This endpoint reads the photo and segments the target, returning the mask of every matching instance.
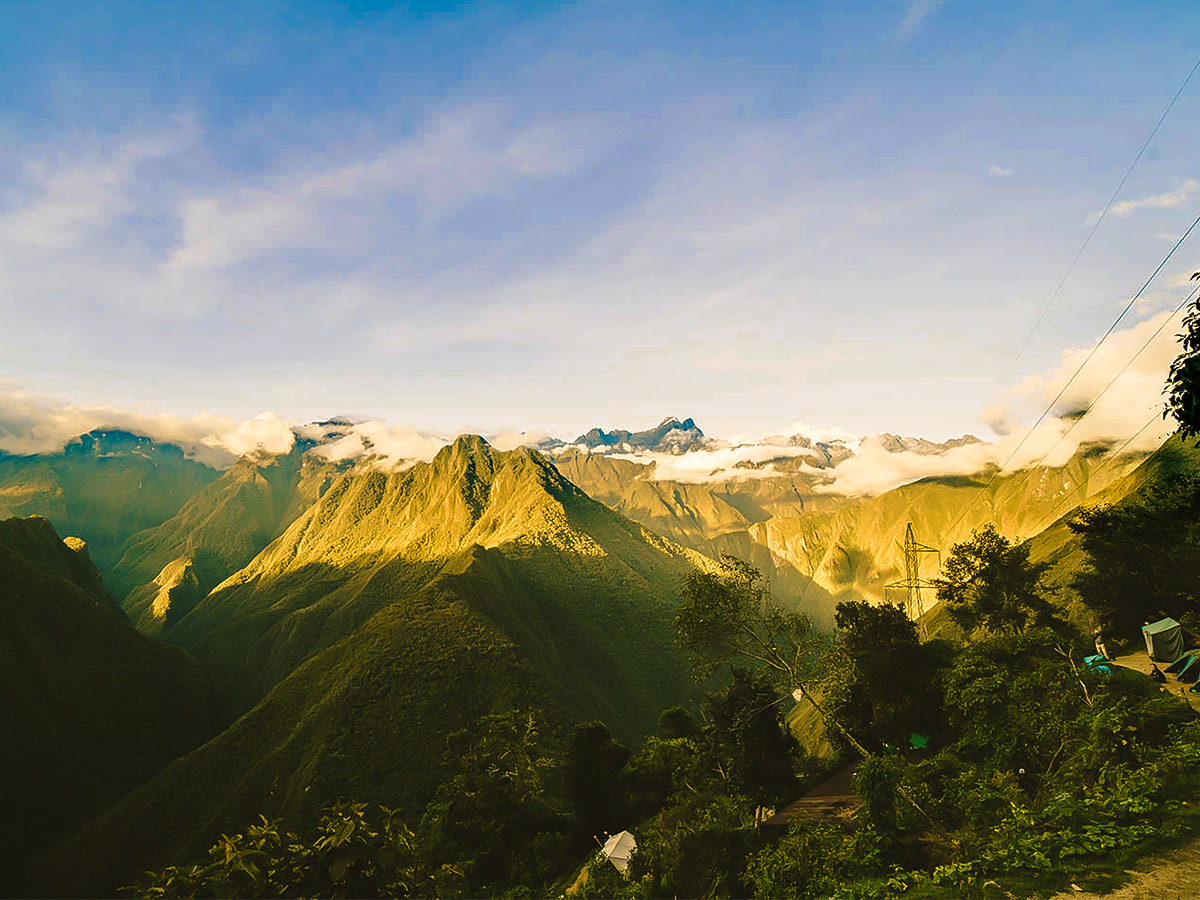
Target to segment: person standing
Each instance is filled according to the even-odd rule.
[[[1108,653],[1102,628],[1099,624],[1094,631],[1094,640],[1096,653],[1102,656],[1106,661],[1111,659]]]

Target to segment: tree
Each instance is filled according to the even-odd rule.
[[[430,892],[430,874],[419,860],[413,832],[404,825],[398,813],[383,807],[341,803],[322,811],[317,829],[300,836],[261,816],[261,823],[248,826],[243,834],[223,835],[209,851],[208,863],[168,867],[158,872],[147,872],[138,884],[123,888],[121,892],[148,898],[181,898],[230,897],[263,898],[314,896],[335,898],[423,896]]]
[[[991,632],[1018,634],[1030,626],[1047,624],[1053,620],[1053,608],[1041,593],[1040,582],[1047,568],[1046,564],[1030,564],[1028,545],[1016,545],[1001,535],[991,523],[973,531],[973,538],[955,545],[943,569],[943,575],[934,581],[939,601],[944,602],[952,619],[969,632],[980,626]]]
[[[553,867],[561,863],[568,829],[560,753],[547,738],[534,714],[527,711],[513,710],[483,717],[471,728],[450,736],[447,756],[452,760],[450,777],[440,786],[426,810],[421,825],[422,846],[430,863],[439,870],[443,880],[436,886],[438,897],[461,891],[470,897],[494,894],[511,885],[539,886],[554,875]]]
[[[612,833],[625,826],[625,812],[622,796],[621,772],[630,758],[630,751],[615,740],[607,726],[597,720],[576,726],[567,758],[566,773],[567,789],[584,831],[589,838],[602,832]]]
[[[694,570],[683,577],[683,599],[673,623],[677,645],[689,655],[698,678],[709,677],[726,665],[739,661],[759,666],[781,687],[802,697],[863,756],[870,755],[837,721],[829,716],[810,690],[809,683],[815,679],[822,644],[810,620],[802,613],[785,611],[773,602],[768,586],[760,571],[750,564],[733,556],[723,555],[720,570],[714,573]]]
[[[1066,523],[1079,536],[1090,565],[1075,576],[1073,583],[1086,604],[1097,611],[1104,625],[1120,633],[1133,633],[1144,623],[1168,615],[1200,626],[1200,478],[1195,473],[1175,471],[1117,505],[1096,505],[1082,509]]]
[[[677,645],[691,656],[695,673],[704,678],[736,660],[754,663],[777,684],[813,706],[827,726],[832,728],[865,760],[873,755],[816,699],[809,684],[816,678],[822,643],[806,615],[784,611],[772,600],[768,585],[758,569],[748,563],[724,554],[719,573],[693,571],[684,576],[683,599],[673,623]],[[931,820],[906,790],[900,795],[933,825]]]
[[[705,729],[706,749],[715,769],[734,792],[746,797],[760,807],[774,807],[779,800],[791,800],[797,784],[793,766],[800,746],[786,729],[778,706],[781,699],[769,679],[734,668],[732,683],[723,691],[709,695],[704,708],[710,723]]]
[[[906,747],[910,732],[933,733],[941,724],[941,699],[936,680],[937,671],[948,648],[941,642],[921,643],[916,625],[898,604],[874,605],[860,601],[838,603],[835,614],[836,635],[829,652],[831,658],[825,693],[830,711],[867,744],[878,746],[885,743]]]
[[[1200,297],[1192,305],[1183,322],[1184,331],[1176,336],[1183,349],[1172,364],[1164,391],[1167,397],[1163,418],[1170,416],[1177,422],[1181,436],[1185,439],[1195,437],[1200,444]],[[1200,271],[1191,276],[1192,280],[1200,279]]]

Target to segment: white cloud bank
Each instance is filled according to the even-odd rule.
[[[1112,335],[1079,370],[1092,348],[1067,349],[1054,369],[1033,375],[1002,394],[982,418],[1000,437],[998,441],[966,443],[936,452],[902,449],[878,435],[863,438],[837,427],[793,423],[788,434],[730,441],[715,440],[705,447],[682,454],[633,450],[626,445],[596,452],[654,467],[649,478],[689,483],[707,483],[803,474],[817,492],[850,495],[877,494],[925,477],[975,474],[994,464],[1011,471],[1039,464],[1062,466],[1085,444],[1128,444],[1127,452],[1153,451],[1171,430],[1169,423],[1154,421],[1162,412],[1162,390],[1167,372],[1179,349],[1175,339],[1184,315],[1165,311]],[[258,449],[277,454],[290,449],[296,436],[322,442],[312,451],[330,460],[363,461],[390,471],[431,460],[454,437],[405,424],[390,424],[378,419],[336,422],[333,426],[295,425],[268,411],[242,422],[210,413],[187,417],[78,405],[39,396],[0,382],[0,450],[18,454],[55,453],[77,435],[96,428],[119,428],[178,444],[197,459],[217,467],[229,466],[236,457]],[[485,435],[498,450],[538,444],[550,436],[542,431],[503,431]],[[1035,430],[1030,425],[1061,391],[1062,395]]]
[[[242,455],[257,450],[273,453],[286,453],[293,444],[294,436],[288,424],[273,412],[265,412],[241,422],[208,412],[188,417],[117,409],[108,407],[79,405],[30,393],[10,384],[0,383],[0,450],[17,455],[57,453],[72,439],[93,429],[120,429],[178,445],[197,460],[218,468],[226,467]]]

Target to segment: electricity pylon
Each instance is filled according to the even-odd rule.
[[[907,526],[903,547],[905,564],[905,580],[886,585],[885,590],[905,590],[905,611],[909,618],[918,625],[921,640],[928,639],[926,626],[923,617],[925,611],[921,590],[934,588],[933,583],[920,578],[919,567],[919,556],[923,553],[938,553],[938,566],[940,570],[940,551],[936,548],[919,543],[915,538],[911,521]]]

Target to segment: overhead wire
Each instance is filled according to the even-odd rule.
[[[1100,226],[1111,210],[1124,187],[1168,116],[1200,67],[1199,57],[1182,81],[1129,165],[1105,206],[1097,218],[1069,264],[1015,355],[999,380],[1001,385],[1007,381],[1017,363],[1023,355],[1046,316],[1057,300],[1063,288],[1089,246]],[[965,511],[939,536],[944,537],[952,532],[953,527],[960,521]],[[1127,307],[1105,336],[1106,338],[1128,311]],[[926,483],[924,493],[928,492],[932,483]],[[919,498],[915,498],[912,505],[915,506]],[[1038,423],[1046,416],[1044,412]],[[1166,261],[1154,272],[1159,271]],[[1002,470],[1010,457],[997,473]]]
[[[1014,367],[1024,353],[1041,324],[1056,301],[1067,281],[1079,262],[1100,226],[1114,205],[1123,188],[1164,122],[1200,66],[1200,58],[1198,58],[1162,113],[1148,136],[1133,159],[1107,203],[1099,215],[1040,313],[1009,366],[1000,380],[1001,385],[1006,382]]]
[[[1192,232],[1200,223],[1200,214],[1192,223],[1125,306],[1097,343],[1092,348],[1006,458],[979,488],[973,500],[962,507],[958,515],[946,529],[946,533],[952,533],[954,528],[963,517],[974,508],[981,498],[983,493],[999,476],[1054,408],[1082,371],[1123,320],[1130,310]]]
[[[1197,286],[1183,299],[1134,353],[1090,403],[1087,408],[1059,437],[1051,447],[1035,462],[1028,468],[1022,484],[1030,478],[1035,470],[1043,464],[1046,460],[1086,418],[1133,363],[1158,337],[1173,318],[1200,294],[1200,286]],[[1119,455],[1128,444],[1127,442],[1121,448],[1111,456]],[[1138,434],[1145,430],[1144,426]],[[1156,417],[1160,414],[1156,412]]]
[[[1106,460],[1092,474],[1093,478],[1106,467],[1114,463],[1129,446],[1139,437],[1156,421],[1161,420],[1161,413],[1156,410],[1148,421],[1116,450],[1110,454]],[[1064,496],[1049,514],[1048,521],[1055,521],[1059,510],[1063,509],[1071,498],[1069,494]],[[1078,506],[1088,502],[1086,498],[1076,505]]]

